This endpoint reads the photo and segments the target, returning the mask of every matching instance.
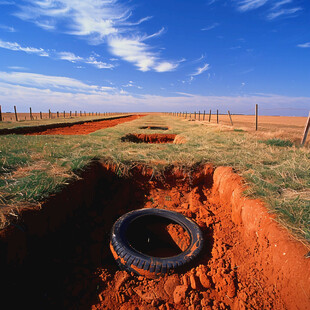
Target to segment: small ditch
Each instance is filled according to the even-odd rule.
[[[161,134],[155,133],[157,134],[128,134],[120,139],[124,142],[143,143],[173,143],[176,137],[176,135],[174,134]]]
[[[170,127],[162,126],[142,126],[140,127],[139,128],[139,129],[143,129],[156,130],[168,130],[169,128]]]
[[[302,294],[302,290],[290,290],[289,294],[284,290],[289,284],[274,271],[272,260],[267,262],[257,243],[252,246],[245,242],[245,233],[242,226],[233,223],[231,213],[231,209],[214,190],[214,170],[212,166],[197,167],[186,172],[176,167],[170,167],[160,176],[153,175],[153,170],[143,166],[137,166],[131,170],[130,177],[121,177],[115,167],[95,162],[83,174],[81,178],[37,208],[26,208],[20,212],[20,221],[0,231],[0,243],[1,303],[15,309],[28,307],[32,309],[113,309],[121,310],[136,309],[273,309],[306,309],[305,298]],[[122,215],[129,211],[144,208],[161,208],[181,213],[196,222],[202,230],[205,242],[202,252],[193,262],[169,275],[153,280],[133,276],[124,271],[120,271],[109,249],[110,233],[113,223]],[[154,250],[170,255],[186,248],[186,236],[175,223],[158,221],[152,222],[145,218],[136,224],[140,227],[139,231],[129,231],[129,237],[136,248],[145,251],[148,245],[139,240],[139,234],[152,233],[156,232],[157,238],[148,253],[155,255]],[[271,273],[265,272],[263,268],[269,268],[271,263]]]

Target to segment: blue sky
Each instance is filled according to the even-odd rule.
[[[259,104],[261,114],[307,116],[310,109],[310,0],[207,0],[203,1],[173,0],[124,1],[108,0],[28,0],[22,1],[0,0],[0,103],[4,111],[12,111],[15,104],[20,111],[28,111],[30,105],[34,111],[60,110],[113,111],[187,111],[217,109],[224,114],[228,109],[233,113],[253,113],[255,104]]]

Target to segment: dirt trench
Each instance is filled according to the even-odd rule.
[[[132,133],[134,134],[128,134],[120,139],[124,142],[143,143],[154,143],[158,144],[165,143],[174,143],[175,139],[177,135],[175,134],[161,134],[157,133],[153,134],[138,134]]]
[[[0,232],[1,303],[10,305],[11,310],[29,307],[33,309],[163,309],[310,309],[309,293],[309,261],[302,257],[306,249],[283,233],[279,235],[277,224],[268,222],[270,215],[266,215],[257,201],[244,199],[241,195],[241,179],[228,168],[214,168],[210,165],[199,167],[193,172],[184,172],[176,168],[168,168],[162,177],[155,177],[152,170],[142,166],[133,167],[130,177],[120,177],[116,167],[95,162],[80,179],[39,207],[24,209],[20,214],[20,221]],[[134,276],[118,269],[109,248],[109,236],[112,225],[123,213],[140,208],[160,208],[177,211],[194,220],[203,232],[205,243],[201,254],[189,265],[166,276],[153,280]],[[282,257],[278,258],[279,246]]]

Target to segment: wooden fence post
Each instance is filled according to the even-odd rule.
[[[16,122],[17,120],[18,122],[18,118],[16,106],[14,106],[14,110]]]
[[[204,109],[203,117],[203,121],[205,121],[205,111]]]
[[[233,123],[231,115],[229,110],[228,109],[228,114],[230,119],[231,125],[232,127],[233,125]]]
[[[63,113],[63,117],[66,118],[65,111]]]
[[[219,122],[219,117],[218,108],[217,111],[217,125]]]
[[[258,128],[258,104],[256,104],[255,107],[255,129],[257,132]]]
[[[40,119],[43,119],[42,112],[40,110]]]
[[[195,121],[196,119],[196,112],[195,110],[194,115]]]
[[[30,120],[34,120],[32,112],[32,108],[30,106]]]
[[[59,111],[57,111],[57,118],[59,118]]]
[[[308,132],[310,128],[310,111],[308,117],[308,118],[306,123],[304,131],[303,136],[301,143],[302,147],[303,146],[306,140],[308,133]]]
[[[51,119],[51,110],[49,108],[49,119]]]
[[[200,122],[200,110],[199,112],[199,118],[198,118]]]
[[[187,112],[186,110],[185,119],[187,119]]]
[[[0,104],[0,121],[3,121],[2,113],[1,106]]]
[[[212,113],[211,115],[211,110],[210,108],[209,117],[209,122],[211,121],[211,117]]]

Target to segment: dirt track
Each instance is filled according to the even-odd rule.
[[[66,127],[48,129],[44,131],[37,132],[26,134],[29,135],[86,135],[92,132],[102,129],[115,126],[122,123],[134,120],[141,117],[141,115],[135,115],[124,118],[118,118],[110,120],[105,120],[94,122],[86,122],[82,124],[70,125]]]

